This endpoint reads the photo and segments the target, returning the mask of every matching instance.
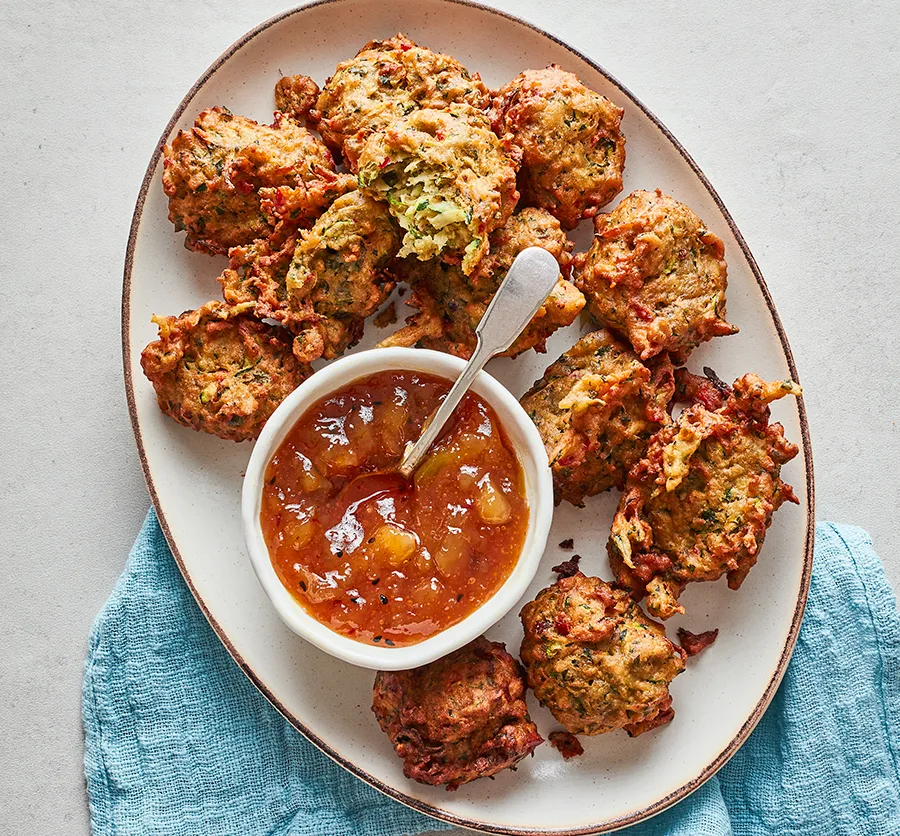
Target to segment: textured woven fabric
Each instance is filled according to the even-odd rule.
[[[182,580],[151,511],[130,556],[126,570],[92,631],[84,685],[85,763],[94,836],[397,836],[444,829],[443,825],[391,801],[341,769],[299,735],[247,681],[211,631]],[[624,836],[894,836],[900,833],[900,627],[895,602],[867,534],[851,526],[818,525],[815,566],[807,610],[798,644],[784,681],[763,720],[740,751],[713,779],[684,801],[648,822],[620,831]]]

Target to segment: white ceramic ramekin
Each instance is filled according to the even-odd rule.
[[[242,493],[242,520],[246,542],[257,578],[284,622],[299,635],[326,652],[349,663],[376,670],[399,670],[417,667],[440,658],[479,636],[511,610],[533,579],[545,548],[554,506],[552,480],[545,450],[536,428],[514,396],[487,372],[481,372],[472,387],[495,411],[522,464],[530,513],[526,537],[518,562],[501,588],[464,620],[417,644],[401,647],[373,646],[342,636],[311,616],[283,586],[273,567],[259,521],[264,474],[269,461],[299,417],[315,402],[349,383],[377,372],[393,369],[419,371],[455,380],[465,363],[454,356],[425,349],[385,348],[361,352],[335,361],[309,378],[287,397],[268,420],[254,448],[244,478]]]

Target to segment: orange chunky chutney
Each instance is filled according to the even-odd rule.
[[[395,646],[414,644],[464,619],[500,588],[516,564],[524,542],[529,514],[522,467],[491,406],[470,391],[411,480],[406,480],[395,471],[407,442],[417,440],[425,423],[450,388],[450,381],[430,374],[399,370],[380,372],[351,383],[314,404],[297,421],[266,467],[260,519],[272,563],[283,584],[312,616],[339,633],[361,642]]]

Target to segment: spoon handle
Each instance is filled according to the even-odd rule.
[[[549,252],[539,247],[529,247],[520,252],[514,261],[475,330],[476,335],[492,356],[509,348],[523,331],[554,288],[560,276],[559,264]]]
[[[405,478],[409,478],[415,471],[483,367],[493,356],[509,348],[532,318],[556,285],[559,275],[559,267],[555,258],[547,251],[537,247],[531,247],[522,251],[516,258],[475,330],[477,344],[470,359],[416,442],[407,446],[398,470]]]

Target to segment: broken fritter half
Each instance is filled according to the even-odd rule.
[[[356,191],[352,191],[337,198],[310,228],[295,234],[258,241],[248,247],[236,248],[230,252],[230,267],[219,278],[226,300],[233,304],[252,303],[256,316],[276,320],[295,335],[294,354],[303,362],[337,357],[361,338],[365,318],[373,314],[386,299],[395,285],[388,267],[400,244],[400,236],[391,219],[387,206]]]
[[[688,207],[658,191],[634,191],[612,211],[595,217],[595,234],[591,249],[575,260],[574,281],[587,298],[590,313],[602,324],[624,335],[643,361],[663,351],[669,351],[676,360],[683,361],[693,348],[712,337],[734,334],[738,330],[725,320],[726,265],[723,244]]]
[[[557,501],[564,499],[578,506],[583,505],[584,498],[623,484],[628,470],[645,454],[650,437],[670,421],[667,409],[674,393],[673,367],[665,353],[644,366],[630,348],[617,340],[608,331],[600,330],[583,337],[546,370],[545,375],[521,398],[521,403],[539,430],[549,458]]]
[[[374,687],[373,710],[382,729],[389,737],[398,755],[404,762],[404,775],[428,785],[447,785],[447,790],[454,790],[464,783],[510,768],[532,752],[543,741],[529,715],[525,701],[525,684],[521,668],[502,644],[480,637],[459,650],[420,668],[395,672],[378,672]]]
[[[687,582],[715,581],[726,574],[729,588],[737,590],[756,561],[773,514],[785,500],[798,502],[790,486],[780,479],[781,466],[795,457],[799,449],[786,440],[781,424],[770,424],[769,403],[787,395],[800,395],[800,386],[789,380],[766,383],[753,373],[736,380],[732,392],[717,394],[717,386],[700,385],[703,400],[686,408],[672,424],[663,428],[651,439],[645,457],[631,469],[614,519],[608,549],[611,565],[620,585],[629,590],[638,601],[646,594],[649,614],[665,619],[685,610],[677,601]]]
[[[563,275],[567,273],[572,245],[560,227],[559,222],[543,209],[527,208],[518,212],[490,236],[488,252],[469,277],[458,266],[438,261],[420,262],[415,259],[406,259],[400,268],[403,278],[413,287],[409,304],[418,311],[408,318],[405,327],[383,341],[382,346],[420,346],[446,352],[468,359],[476,346],[475,329],[517,255],[527,247],[538,246],[550,252],[560,264],[561,274],[554,289],[522,333],[504,355],[515,356],[531,348],[543,352],[546,340],[554,331],[574,322],[585,303],[583,296]]]
[[[595,735],[623,728],[632,737],[669,723],[674,716],[669,688],[671,681],[685,669],[685,652],[666,638],[663,626],[647,618],[626,591],[613,588],[597,577],[587,577],[579,572],[544,589],[520,611],[525,634],[520,654],[526,669],[527,682],[542,705],[572,734]]]
[[[490,113],[494,131],[522,157],[519,182],[523,203],[549,210],[567,230],[574,228],[581,219],[592,216],[620,192],[625,161],[625,139],[620,129],[623,110],[605,97],[589,89],[573,74],[552,63],[541,70],[526,70],[494,94]]]
[[[439,258],[460,266],[464,274],[470,275],[487,251],[489,234],[504,225],[512,213],[518,199],[515,165],[506,154],[484,115],[470,106],[456,104],[445,110],[426,109],[413,111],[369,138],[359,159],[359,187],[364,194],[387,203],[391,213],[405,232],[400,257],[413,256],[423,261]]]
[[[209,254],[225,254],[231,247],[248,244],[269,235],[280,222],[301,226],[314,219],[339,191],[346,190],[347,175],[336,174],[332,155],[321,141],[297,122],[277,112],[272,125],[262,125],[251,119],[236,115],[221,106],[201,112],[191,129],[180,132],[164,149],[163,188],[169,199],[169,218],[178,230],[186,230],[185,247]]]
[[[335,153],[342,154],[350,170],[356,172],[360,155],[370,135],[384,129],[393,121],[417,109],[445,109],[455,103],[464,103],[480,109],[487,104],[487,92],[477,73],[470,73],[454,58],[417,45],[400,33],[388,40],[368,42],[354,58],[341,62],[322,90],[312,115],[326,143]]]
[[[154,387],[160,409],[180,424],[235,441],[256,438],[265,423],[283,399],[311,373],[309,367],[297,361],[282,330],[254,319],[249,313],[251,305],[230,306],[213,300],[195,311],[188,311],[177,317],[153,317],[159,329],[159,337],[142,351],[141,366]]]

